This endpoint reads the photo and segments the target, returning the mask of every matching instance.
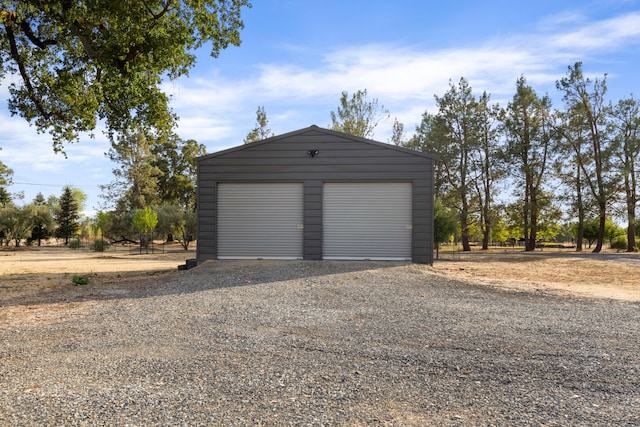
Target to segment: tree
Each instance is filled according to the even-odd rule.
[[[497,214],[493,206],[496,191],[495,187],[497,182],[502,178],[504,169],[500,161],[498,153],[498,130],[496,124],[499,113],[499,106],[489,106],[490,97],[485,91],[475,104],[475,114],[477,118],[478,133],[478,148],[473,154],[472,169],[474,176],[473,180],[479,215],[479,223],[482,234],[482,249],[487,251],[492,237],[492,228],[497,219]]]
[[[457,85],[449,81],[449,91],[441,97],[435,96],[438,107],[438,112],[435,116],[425,111],[421,123],[416,129],[416,134],[408,146],[439,155],[441,160],[436,163],[435,191],[437,197],[441,198],[445,205],[457,211],[460,225],[463,250],[470,251],[471,196],[473,187],[471,172],[473,158],[473,154],[477,149],[481,133],[476,112],[477,103],[472,93],[471,87],[465,79],[461,78]]]
[[[18,81],[10,84],[9,110],[35,125],[39,132],[50,132],[55,151],[63,150],[63,143],[77,141],[79,132],[93,131],[98,119],[104,121],[109,134],[123,133],[135,127],[169,129],[173,126],[175,118],[168,106],[168,97],[159,89],[163,77],[173,79],[186,74],[195,63],[194,50],[211,42],[211,55],[215,57],[228,46],[240,44],[239,31],[244,27],[240,15],[242,7],[249,7],[249,0],[203,0],[199,1],[139,0],[124,2],[48,0],[35,2],[31,1],[5,0],[0,7],[0,80],[7,71],[19,77]]]
[[[196,216],[193,210],[186,210],[175,204],[165,203],[158,208],[158,220],[159,228],[168,234],[175,235],[177,239],[186,252],[196,232]]]
[[[599,219],[595,219],[589,220],[584,223],[584,228],[583,232],[584,236],[588,243],[588,248],[590,248],[594,242],[598,240],[599,230]],[[571,230],[574,234],[577,230],[573,226]]]
[[[129,210],[125,211],[117,211],[102,211],[98,213],[96,220],[103,237],[109,239],[113,243],[123,242],[134,243],[138,243],[132,239],[135,238],[137,230],[133,227],[133,220],[134,212]]]
[[[33,219],[32,217],[33,225],[31,233],[31,239],[36,240],[38,246],[41,246],[41,242],[43,239],[47,239],[53,235],[53,231],[55,227],[55,222],[50,207],[47,203],[42,193],[38,193],[34,199],[32,204],[33,206]]]
[[[22,207],[18,207],[14,205],[11,205],[0,209],[0,229],[3,231],[8,244],[10,240],[14,240],[16,247],[19,247],[22,240],[30,237],[33,226],[33,205],[29,205]]]
[[[12,199],[11,195],[4,187],[0,187],[0,207],[6,207],[11,203]]]
[[[110,184],[102,187],[104,193],[102,197],[113,202],[117,205],[117,209],[122,211],[139,209],[156,204],[159,200],[158,187],[158,180],[162,173],[158,166],[154,164],[155,156],[151,149],[152,139],[141,131],[133,133],[128,133],[120,137],[116,141],[112,141],[112,146],[108,154],[108,158],[120,166],[112,171],[117,180]]]
[[[395,117],[392,129],[392,134],[390,138],[390,142],[397,146],[404,146],[408,144],[405,138],[404,124],[398,121],[397,117]]]
[[[0,161],[0,207],[6,207],[11,200],[11,196],[5,187],[12,185],[12,180],[13,170],[7,167],[4,163]]]
[[[175,203],[186,209],[195,209],[196,203],[196,165],[194,159],[206,153],[206,147],[194,140],[183,140],[173,133],[168,136],[157,138],[151,147],[152,158],[151,165],[159,173],[155,175],[157,183],[157,191],[161,203]]]
[[[4,163],[0,161],[0,187],[4,187],[10,185],[11,185],[12,181],[13,170],[7,167]],[[0,150],[2,149],[0,146]]]
[[[73,190],[66,185],[60,198],[57,210],[54,216],[58,227],[55,233],[56,237],[63,238],[65,239],[65,245],[67,245],[70,238],[75,234],[79,227],[79,206],[77,201],[73,195]]]
[[[259,106],[256,112],[256,124],[254,128],[249,132],[244,140],[245,145],[246,144],[262,140],[271,137],[275,135],[268,126],[268,121],[266,112],[263,106]]]
[[[446,208],[440,200],[436,198],[434,201],[434,240],[436,251],[436,260],[439,256],[440,243],[448,240],[456,232],[456,217],[455,213]]]
[[[533,88],[527,85],[525,77],[520,77],[516,84],[516,94],[506,108],[502,119],[506,142],[504,153],[505,162],[513,168],[516,185],[516,193],[522,202],[522,214],[525,244],[525,251],[535,251],[537,237],[540,199],[542,188],[547,178],[547,169],[551,160],[552,125],[551,102],[548,96],[539,98]]]
[[[582,163],[583,162],[584,140],[581,133],[574,125],[575,118],[566,112],[557,111],[556,114],[559,120],[556,130],[559,136],[554,147],[557,157],[553,165],[557,177],[564,183],[567,190],[564,194],[560,194],[560,199],[567,203],[571,214],[577,216],[576,232],[573,234],[576,239],[576,251],[581,252],[583,248],[584,226],[587,216],[589,205],[585,200],[586,194],[584,183]]]
[[[365,138],[372,138],[374,130],[380,121],[389,117],[389,111],[382,105],[378,105],[377,97],[370,101],[367,100],[367,89],[356,91],[350,98],[347,91],[342,92],[340,100],[340,105],[336,112],[331,111],[330,115],[332,122],[331,129],[338,131]]]
[[[140,232],[141,236],[140,247],[147,247],[149,240],[149,236],[156,227],[158,223],[158,215],[149,207],[144,207],[146,208],[136,210],[134,213],[132,225]]]
[[[627,225],[627,252],[633,252],[636,247],[636,205],[639,200],[638,193],[638,178],[639,168],[637,163],[640,158],[640,103],[632,96],[626,99],[620,100],[616,105],[611,107],[611,118],[608,126],[613,138],[616,156],[619,160],[620,170],[623,180]]]
[[[567,113],[572,117],[571,121],[581,135],[581,140],[585,141],[584,147],[587,149],[579,154],[584,157],[578,162],[587,185],[598,206],[599,226],[599,234],[594,252],[600,252],[604,243],[607,212],[607,205],[612,193],[613,183],[609,172],[612,168],[610,163],[612,155],[611,147],[608,143],[604,129],[608,112],[603,99],[607,89],[606,82],[606,73],[602,80],[597,79],[593,80],[585,77],[582,71],[582,63],[577,62],[573,67],[569,66],[567,76],[556,82],[556,87],[564,93],[563,98],[567,107]]]

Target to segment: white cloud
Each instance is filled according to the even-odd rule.
[[[547,41],[546,45],[552,49],[563,49],[578,50],[584,52],[600,51],[604,49],[617,49],[623,47],[631,42],[638,42],[640,39],[640,13],[633,13],[587,24],[578,28],[551,36]]]

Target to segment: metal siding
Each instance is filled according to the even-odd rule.
[[[201,176],[201,168],[199,165],[198,170],[198,185],[197,190],[198,194],[197,213],[197,229],[196,252],[196,258],[199,260],[216,259],[217,255],[216,248],[216,197],[217,185],[202,185]]]
[[[219,183],[294,182],[304,182],[303,220],[305,228],[303,232],[303,259],[322,259],[323,229],[322,182],[413,182],[413,204],[412,208],[413,230],[413,261],[431,263],[433,258],[432,242],[433,238],[433,183],[434,157],[378,142],[363,140],[312,126],[312,127],[259,142],[244,145],[198,158],[199,232],[198,249],[202,245],[202,254],[208,258],[217,258],[217,208],[215,192]],[[308,155],[307,150],[320,150],[314,158]]]
[[[303,254],[303,183],[219,183],[218,188],[218,259],[226,259],[301,259]]]
[[[374,183],[325,183],[323,191],[323,259],[365,259],[410,260],[412,256],[412,183],[401,183],[378,182]]]
[[[304,182],[304,243],[303,256],[305,260],[322,260],[322,181],[316,180],[313,181],[309,180]]]

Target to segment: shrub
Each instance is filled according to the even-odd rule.
[[[97,252],[103,252],[108,249],[110,245],[109,241],[108,241],[104,239],[97,239],[92,243],[91,248],[93,250]]]
[[[74,275],[72,279],[72,283],[77,286],[78,285],[87,285],[89,282],[89,280],[87,276]]]
[[[621,250],[626,250],[627,248],[627,242],[626,238],[622,237],[618,237],[617,239],[612,242],[611,247],[612,249]]]
[[[69,248],[74,249],[78,249],[81,247],[81,243],[80,239],[73,239],[69,241]]]

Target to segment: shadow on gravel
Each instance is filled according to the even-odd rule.
[[[140,298],[200,292],[208,290],[244,286],[268,285],[270,283],[305,279],[312,283],[321,282],[323,276],[337,274],[366,271],[374,269],[398,267],[409,264],[409,262],[385,261],[303,261],[299,260],[285,261],[263,260],[225,260],[221,261],[206,261],[189,270],[166,272],[149,277],[129,279],[123,276],[121,284],[92,284],[54,291],[39,295],[11,298],[0,302],[0,307],[68,303],[75,302]]]

